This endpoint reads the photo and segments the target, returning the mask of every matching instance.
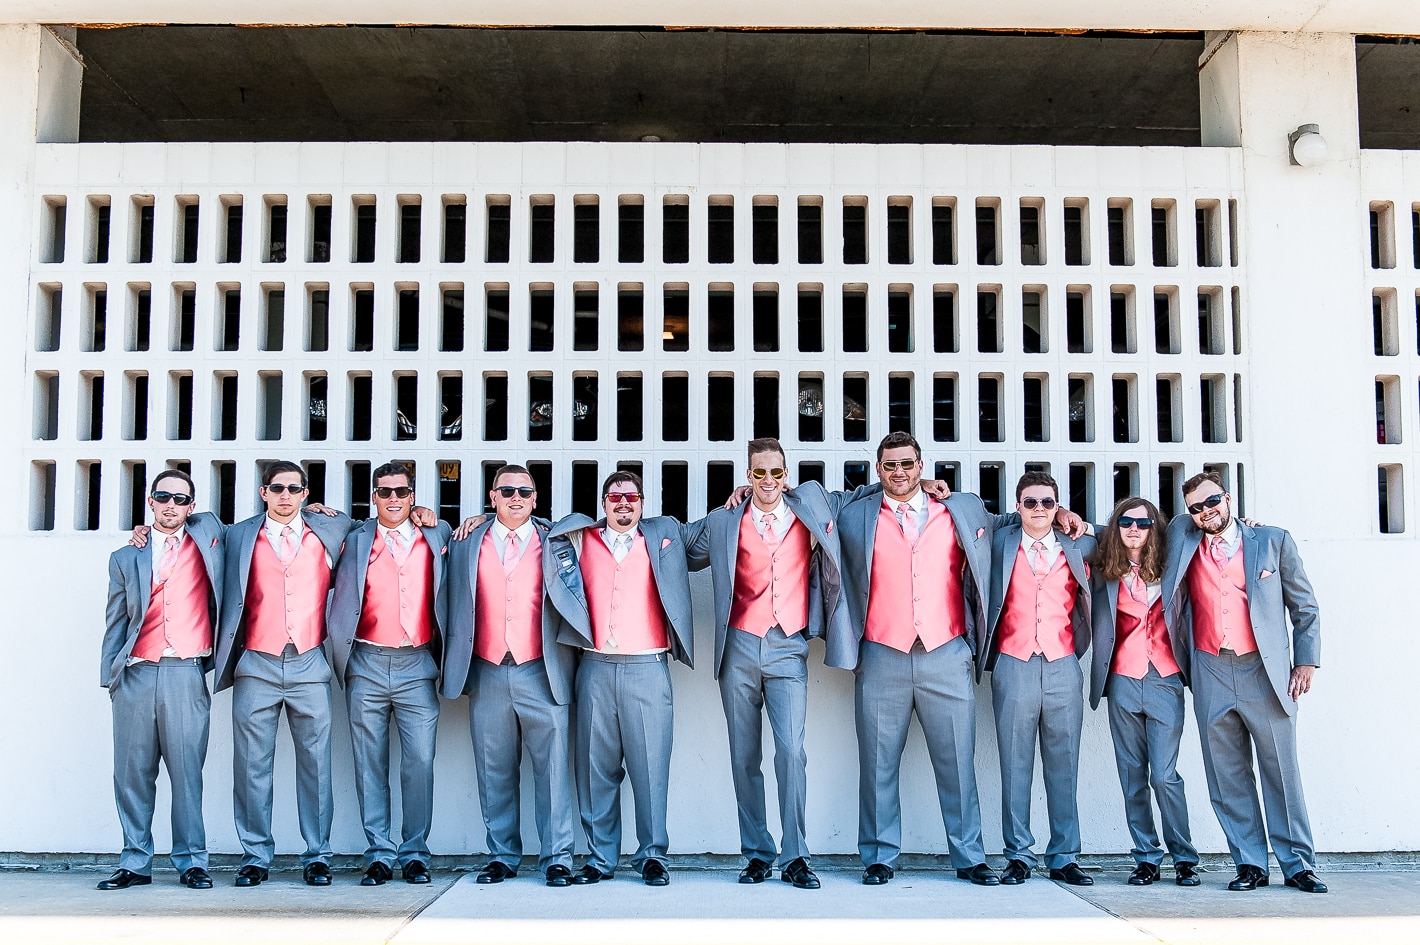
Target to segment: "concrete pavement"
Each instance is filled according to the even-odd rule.
[[[341,943],[415,945],[451,942],[697,945],[752,941],[825,944],[873,941],[900,943],[1169,943],[1406,943],[1420,942],[1420,871],[1326,873],[1332,893],[1310,896],[1278,886],[1243,894],[1225,890],[1231,872],[1209,872],[1200,889],[1180,889],[1167,882],[1140,889],[1126,886],[1124,871],[1095,872],[1096,886],[1077,890],[1037,877],[1017,888],[978,889],[941,870],[907,870],[885,887],[863,887],[857,869],[821,868],[822,890],[796,891],[775,878],[758,887],[740,887],[733,870],[673,868],[671,885],[651,890],[626,869],[599,886],[549,890],[531,870],[497,886],[478,886],[470,873],[437,872],[431,886],[410,886],[397,880],[377,889],[360,887],[355,872],[338,872],[333,887],[311,890],[295,871],[279,872],[257,889],[234,889],[230,870],[214,872],[215,889],[197,892],[179,887],[174,873],[158,872],[152,886],[104,893],[93,886],[106,872],[0,872],[0,940],[9,943]]]

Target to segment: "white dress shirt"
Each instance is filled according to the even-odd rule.
[[[289,526],[294,531],[294,538],[298,553],[303,538],[305,527],[302,516],[298,513],[290,522],[284,523],[275,520],[268,514],[264,521],[263,532],[274,551],[279,556],[282,550],[282,531]],[[329,550],[325,550],[326,563],[328,567],[334,567],[334,561]]]
[[[1043,546],[1044,561],[1038,564],[1039,570],[1047,571],[1053,568],[1056,560],[1062,549],[1056,533],[1053,528],[1043,537],[1036,540],[1022,530],[1021,547],[1026,553],[1028,562],[1034,565],[1038,565],[1034,560],[1037,553],[1033,549],[1033,545],[1039,541]]]
[[[904,502],[909,506],[919,535],[924,531],[929,517],[928,513],[927,498],[924,492],[920,488],[911,498],[904,500],[895,499],[884,494],[883,505],[898,518],[898,506]]]
[[[487,534],[492,535],[495,548],[500,562],[504,557],[508,534],[516,535],[520,550],[525,552],[536,526],[530,518],[515,529],[511,529],[495,518]]]
[[[601,529],[601,536],[604,542],[610,550],[618,563],[624,561],[632,548],[639,529],[632,529],[625,532],[619,532],[608,526]]]

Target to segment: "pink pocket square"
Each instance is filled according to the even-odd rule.
[[[448,551],[448,546],[446,545],[441,548],[440,554],[446,554]]]
[[[1274,572],[1270,570],[1265,569],[1260,572],[1259,579],[1265,579],[1271,576]]]
[[[210,547],[214,548],[218,546],[220,539],[218,538],[213,538]]]
[[[832,521],[829,521],[825,527],[825,534],[832,534],[834,526]]]
[[[671,544],[671,539],[667,538],[663,538],[661,545],[662,550],[667,547]]]
[[[984,527],[980,527],[976,533],[976,537],[979,538],[983,536],[985,531]]]

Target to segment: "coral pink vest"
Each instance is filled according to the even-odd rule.
[[[1239,548],[1221,572],[1208,552],[1206,535],[1188,569],[1187,576],[1193,611],[1194,647],[1216,655],[1225,642],[1238,654],[1252,653],[1258,649],[1250,620],[1243,549]]]
[[[808,619],[808,577],[811,546],[808,530],[797,518],[772,552],[755,525],[752,512],[746,512],[741,518],[734,583],[734,596],[728,625],[764,637],[770,627],[777,625],[788,635],[793,635],[806,628]]]
[[[490,528],[481,543],[478,562],[478,581],[475,606],[475,655],[496,665],[510,652],[518,665],[543,657],[542,630],[543,593],[540,538],[535,528],[512,573],[506,574]]]
[[[1039,579],[1032,570],[1025,549],[1019,546],[1003,607],[998,652],[1024,661],[1039,653],[1051,662],[1074,654],[1074,631],[1071,616],[1079,586],[1063,552],[1059,553],[1049,573]]]
[[[1181,672],[1176,661],[1163,616],[1162,594],[1151,606],[1131,597],[1124,580],[1119,583],[1116,613],[1116,635],[1111,671],[1133,679],[1144,679],[1151,664],[1162,678]]]
[[[296,556],[287,566],[282,564],[266,535],[264,526],[257,534],[250,568],[245,606],[246,632],[245,648],[278,656],[288,643],[294,644],[298,652],[303,654],[322,643],[331,572],[322,542],[309,527],[304,528]]]
[[[599,529],[586,529],[580,562],[592,625],[595,649],[607,652],[631,653],[669,649],[667,623],[652,570],[644,537],[638,532],[625,559],[620,564],[602,539]]]
[[[915,545],[909,545],[893,510],[883,504],[876,527],[864,639],[907,653],[919,637],[928,652],[965,633],[966,624],[962,580],[966,558],[958,543],[953,518],[942,503],[928,500],[928,520]]]
[[[382,534],[376,531],[367,568],[363,608],[356,635],[358,640],[393,647],[403,646],[407,639],[412,646],[426,645],[432,638],[433,616],[432,584],[433,554],[421,531],[416,528],[415,538],[403,566],[398,565]]]
[[[177,550],[174,566],[165,582],[152,588],[149,604],[131,654],[134,658],[156,662],[162,658],[166,648],[171,647],[180,658],[187,659],[212,648],[212,628],[209,602],[211,589],[203,558],[191,536],[185,534]],[[151,532],[151,540],[163,541],[167,536],[155,529]]]

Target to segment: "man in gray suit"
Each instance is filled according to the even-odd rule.
[[[979,885],[997,885],[999,876],[985,863],[974,761],[976,723],[972,663],[986,625],[982,593],[989,573],[992,520],[975,495],[953,494],[943,503],[928,498],[921,489],[921,448],[913,436],[899,432],[887,435],[878,446],[876,470],[884,492],[848,503],[838,516],[844,584],[850,623],[840,646],[830,636],[829,657],[833,665],[855,667],[855,712],[860,764],[859,847],[867,886],[890,882],[901,850],[900,766],[912,713],[916,713],[926,738],[956,876]]]
[[[847,607],[842,605],[838,534],[833,520],[841,506],[860,493],[828,493],[816,481],[788,489],[786,456],[777,438],[750,440],[746,475],[751,501],[735,508],[722,508],[684,529],[691,568],[712,567],[716,618],[714,669],[727,722],[733,781],[737,800],[742,851],[749,861],[738,877],[741,884],[758,884],[773,874],[775,843],[767,828],[762,756],[763,715],[767,709],[775,746],[775,768],[782,832],[778,861],[782,880],[798,888],[817,889],[821,884],[809,866],[805,827],[806,775],[805,733],[808,639],[823,638],[831,621],[843,625],[830,639],[849,636]]]
[[[1191,683],[1210,797],[1239,872],[1228,888],[1240,892],[1268,884],[1268,838],[1289,887],[1319,894],[1328,888],[1315,874],[1315,855],[1296,751],[1296,710],[1299,697],[1309,691],[1320,654],[1319,608],[1291,535],[1278,527],[1250,526],[1233,518],[1230,497],[1217,473],[1207,472],[1192,476],[1182,488],[1189,515],[1177,517],[1168,528],[1168,562],[1163,581],[1164,610],[1177,661]],[[1266,829],[1254,784],[1254,752],[1266,811]]]
[[[693,666],[692,612],[685,549],[679,523],[668,517],[642,518],[643,487],[637,474],[617,470],[604,481],[602,492],[603,519],[596,521],[574,512],[549,531],[546,566],[556,568],[556,580],[548,579],[549,600],[560,618],[559,640],[583,650],[576,677],[577,723],[576,767],[581,814],[590,857],[573,882],[583,886],[612,878],[621,851],[620,784],[629,774],[634,800],[638,846],[631,863],[649,886],[668,885],[666,822],[673,728],[673,707],[669,658]]]
[[[324,642],[332,572],[338,563],[352,522],[343,514],[332,516],[300,508],[308,489],[304,470],[298,463],[283,461],[269,464],[263,469],[261,495],[266,510],[228,529],[221,631],[217,640],[215,691],[232,688],[234,815],[244,857],[234,885],[253,888],[266,880],[274,851],[272,834],[273,766],[280,717],[284,708],[294,748],[299,825],[306,848],[301,858],[304,882],[315,887],[330,885],[330,835],[333,813],[330,736],[331,718],[331,672]]]
[[[556,616],[545,600],[546,580],[555,570],[548,557],[547,524],[532,518],[537,486],[525,466],[505,465],[496,472],[489,496],[497,515],[449,546],[449,630],[443,663],[442,694],[450,700],[468,692],[471,736],[490,861],[476,877],[479,884],[494,884],[516,875],[522,856],[519,771],[524,745],[532,758],[535,782],[535,815],[541,846],[539,865],[548,886],[570,886],[574,833],[574,794],[569,764],[570,708],[577,651],[556,641]]]
[[[414,474],[402,464],[390,463],[374,469],[372,499],[378,516],[350,533],[335,580],[329,622],[335,678],[345,685],[358,798],[367,841],[363,885],[381,885],[392,878],[396,859],[407,883],[430,883],[428,837],[433,809],[433,769],[438,712],[438,656],[446,622],[445,556],[451,528],[445,523],[419,529],[409,520],[414,501]],[[391,721],[398,728],[401,748],[402,840],[397,849],[392,840],[390,821],[389,758]]]
[[[1094,883],[1076,862],[1081,846],[1077,799],[1079,753],[1083,714],[1083,676],[1079,660],[1088,648],[1091,632],[1091,599],[1089,575],[1084,558],[1094,550],[1094,538],[1073,539],[1052,529],[1058,504],[1058,486],[1047,472],[1025,472],[1015,489],[1018,520],[1000,524],[992,538],[992,587],[983,652],[985,668],[992,671],[992,693],[1002,780],[1002,826],[1008,863],[1000,878],[1003,885],[1025,883],[1036,863],[1030,826],[1032,780],[1038,739],[1046,790],[1051,836],[1044,855],[1051,879],[1082,886]]]
[[[126,546],[111,554],[99,682],[110,690],[113,716],[115,798],[125,843],[117,871],[97,885],[102,891],[150,884],[154,850],[151,829],[156,800],[156,781],[160,760],[168,772],[171,791],[172,861],[184,886],[196,889],[211,888],[202,809],[202,770],[208,746],[210,699],[204,674],[211,668],[213,630],[222,600],[221,578],[223,551],[220,530],[202,521],[187,523],[196,498],[192,478],[179,470],[165,470],[154,480],[148,501],[158,539],[146,548]]]

